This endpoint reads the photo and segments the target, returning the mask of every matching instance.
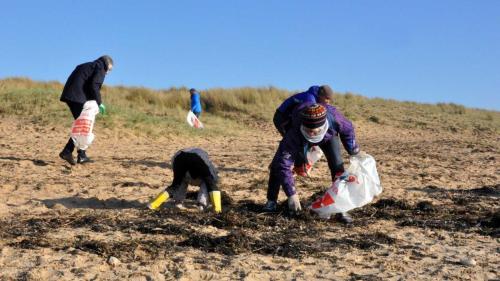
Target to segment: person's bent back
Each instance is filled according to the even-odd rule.
[[[293,95],[285,100],[277,109],[275,113],[273,118],[273,122],[275,126],[279,133],[283,136],[285,135],[287,130],[291,127],[291,123],[292,113],[300,104],[309,103],[318,103],[324,105],[328,104],[333,98],[333,92],[331,88],[327,85],[321,86],[311,86],[307,91],[303,92]]]

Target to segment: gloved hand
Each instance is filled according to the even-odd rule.
[[[305,164],[294,166],[293,171],[295,173],[300,176],[307,177],[309,176],[309,173],[312,167],[309,163],[305,163]]]
[[[202,208],[206,208],[208,205],[208,200],[209,196],[207,188],[205,183],[203,182],[200,187],[199,191],[197,195],[197,199],[198,205],[204,207]]]
[[[293,195],[289,197],[288,198],[288,207],[289,211],[297,212],[302,210],[298,195],[296,194]]]
[[[342,172],[337,172],[335,175],[333,182],[334,182],[338,179],[343,180],[347,180],[349,176],[349,173],[346,171]]]
[[[99,113],[103,115],[107,114],[106,113],[106,107],[105,105],[101,103],[99,106]]]
[[[355,174],[351,174],[347,171],[343,172],[340,172],[336,173],[335,177],[332,184],[336,181],[340,179],[342,181],[351,182],[355,182],[359,184],[358,179]]]

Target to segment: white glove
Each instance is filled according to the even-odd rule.
[[[291,195],[293,196],[288,197],[288,207],[289,211],[296,211],[294,212],[300,211],[302,210],[298,195],[297,194]]]
[[[184,203],[178,203],[174,205],[176,206],[175,207],[180,210],[186,210],[186,207],[182,204]]]
[[[204,208],[206,208],[208,205],[208,198],[209,196],[207,188],[205,183],[203,182],[202,182],[197,196],[197,200],[198,204]]]

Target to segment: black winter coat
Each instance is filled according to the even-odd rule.
[[[92,62],[89,62],[78,65],[68,78],[63,90],[60,100],[64,102],[71,102],[84,104],[86,101],[95,100],[99,106],[102,102],[101,99],[100,90],[105,78],[106,70],[104,61],[98,59]]]
[[[217,185],[218,179],[218,172],[216,168],[209,158],[208,153],[200,148],[186,148],[178,151],[172,158],[172,167],[174,171],[174,177],[172,186],[178,185],[183,180],[180,178],[176,178],[176,176],[184,177],[187,171],[193,179],[200,179],[204,180],[208,191],[210,192],[218,189]]]

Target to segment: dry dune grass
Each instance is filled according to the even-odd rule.
[[[266,192],[268,166],[280,139],[270,123],[274,109],[289,93],[273,88],[211,89],[203,92],[205,130],[192,130],[184,121],[188,101],[187,89],[179,88],[156,91],[144,88],[103,87],[104,99],[109,108],[109,116],[98,117],[95,129],[96,139],[88,154],[96,161],[87,165],[68,166],[56,156],[68,137],[71,119],[67,108],[58,100],[62,85],[56,82],[42,83],[23,78],[0,79],[0,244],[0,280],[367,280],[498,280],[500,217],[499,203],[499,113],[466,108],[452,104],[431,105],[366,98],[352,94],[338,94],[334,103],[355,122],[358,139],[364,150],[376,157],[384,191],[374,203],[354,211],[355,223],[347,227],[334,220],[322,221],[307,213],[289,217],[282,206],[278,214],[267,215],[260,212]],[[158,212],[150,212],[142,207],[172,180],[169,159],[176,149],[197,145],[208,151],[219,170],[225,210],[221,215],[199,212],[189,204],[196,194],[188,193],[188,209],[181,211],[168,206]],[[315,167],[310,178],[297,178],[297,184],[302,203],[306,206],[329,185],[327,165],[323,159]],[[109,265],[110,256],[118,257],[120,263]]]
[[[417,128],[439,131],[447,131],[456,132],[460,130],[498,132],[500,125],[500,112],[466,108],[452,103],[441,103],[434,105],[411,102],[401,102],[376,98],[370,99],[350,93],[341,94],[337,93],[333,103],[348,117],[355,121],[366,121],[408,129]],[[124,126],[142,129],[141,124],[153,124],[157,127],[163,126],[174,129],[184,124],[184,114],[189,102],[188,88],[173,88],[157,91],[145,88],[133,87],[104,87],[103,92],[110,109],[110,116],[105,121],[105,125],[111,123],[109,127]],[[258,121],[266,121],[271,119],[275,109],[290,93],[273,87],[262,88],[209,89],[203,92],[202,102],[208,119],[221,117],[225,120],[218,120],[218,126],[227,121],[226,127],[234,127],[231,121],[251,118]],[[0,91],[3,102],[0,106],[0,114],[22,116],[29,118],[38,118],[46,122],[59,123],[66,120],[66,109],[63,104],[56,102],[63,86],[57,82],[36,82],[26,78],[11,78],[0,80]]]

